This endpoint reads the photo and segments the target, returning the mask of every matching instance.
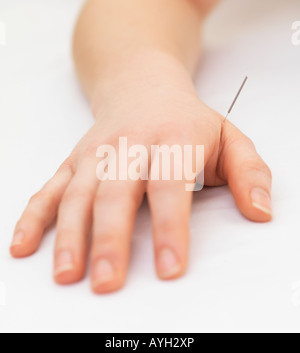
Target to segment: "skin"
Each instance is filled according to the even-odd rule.
[[[85,276],[87,260],[91,262],[91,288],[97,294],[118,290],[125,284],[130,254],[130,243],[137,212],[146,192],[152,215],[154,249],[157,274],[163,280],[175,279],[183,275],[187,269],[189,249],[189,221],[193,194],[185,190],[185,181],[98,181],[95,171],[99,160],[96,156],[97,147],[106,144],[117,146],[119,136],[127,136],[129,144],[156,145],[205,145],[205,186],[215,186],[228,184],[240,211],[249,220],[257,222],[268,222],[272,219],[271,200],[271,173],[268,167],[257,153],[251,140],[228,121],[204,104],[199,98],[192,81],[192,77],[201,52],[201,28],[206,17],[218,1],[184,0],[91,0],[86,2],[77,24],[74,37],[74,58],[79,79],[90,101],[95,118],[95,124],[76,146],[71,154],[60,167],[54,177],[32,198],[16,226],[14,239],[11,248],[11,254],[18,259],[37,252],[45,230],[57,219],[57,235],[54,256],[54,280],[60,284],[70,284],[80,280]],[[92,240],[90,253],[88,247],[90,233]]]

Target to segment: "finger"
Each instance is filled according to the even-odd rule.
[[[145,187],[143,181],[103,181],[99,186],[95,200],[94,209],[93,237],[91,256],[92,276],[92,288],[95,293],[105,293],[114,291],[120,289],[124,284],[126,280],[130,251],[130,243],[132,235],[137,211],[142,201]]]
[[[38,248],[46,228],[49,227],[56,217],[57,211],[64,192],[71,179],[73,174],[71,162],[68,159],[59,169],[55,175],[37,194],[33,196],[16,226],[14,236],[11,247],[11,254],[15,257],[23,257],[28,256],[35,252]]]
[[[230,122],[226,122],[223,127],[222,144],[222,151],[220,156],[221,164],[220,174],[227,180],[231,191],[235,199],[236,203],[242,214],[252,221],[263,222],[270,221],[272,217],[271,190],[272,182],[272,177],[270,169],[258,154],[252,141],[244,135],[235,127]]]
[[[96,169],[95,160],[91,158],[84,161],[79,165],[76,172],[63,197],[59,210],[57,225],[57,234],[54,258],[54,278],[57,283],[62,284],[67,284],[79,281],[85,274],[88,240],[89,234],[91,229],[92,215],[92,206],[95,193],[98,183],[96,176]]]
[[[215,155],[217,150],[215,141],[220,134],[219,126],[215,119],[209,124],[200,122],[198,126],[192,130],[182,130],[174,134],[171,140],[167,146],[172,150],[173,164],[169,166],[163,165],[162,153],[157,150],[152,159],[151,168],[151,179],[148,184],[147,192],[151,210],[152,218],[156,268],[158,276],[162,279],[173,279],[181,276],[185,273],[188,264],[190,231],[189,227],[191,208],[193,193],[190,188],[190,181],[186,174],[186,166],[189,171],[191,164],[193,165],[193,171],[197,171],[197,174],[202,173],[205,166],[211,158]],[[153,170],[161,169],[166,171],[166,167],[171,170],[169,175],[171,180],[166,181],[162,180],[153,180]],[[177,172],[181,174],[182,178],[176,178],[180,180],[173,180]],[[192,153],[186,153],[186,147],[193,147]],[[198,147],[204,147],[204,154],[198,152]],[[180,146],[173,142],[175,137],[177,141],[180,141]],[[162,172],[161,174],[159,179],[162,179]]]
[[[186,191],[185,184],[180,181],[150,181],[148,188],[148,197],[150,205],[152,217],[154,244],[157,274],[162,279],[171,279],[179,277],[185,273],[188,261],[189,245],[189,223],[192,198],[192,192]]]

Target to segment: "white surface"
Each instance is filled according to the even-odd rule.
[[[54,240],[54,230],[47,234],[39,252],[33,257],[19,261],[11,259],[8,250],[14,225],[30,196],[50,177],[78,140],[93,122],[88,106],[82,95],[74,74],[70,53],[70,41],[74,20],[83,1],[67,0],[0,0],[0,20],[7,25],[7,46],[0,46],[0,152],[1,156],[0,193],[0,331],[21,331],[168,332],[233,331],[300,331],[300,226],[299,222],[300,128],[300,46],[296,47],[291,44],[292,23],[300,18],[300,4],[298,0],[226,0],[211,18],[207,26],[206,51],[200,69],[198,84],[200,97],[220,112],[225,113],[245,75],[249,74],[249,81],[230,119],[254,140],[259,151],[272,168],[274,176],[274,222],[262,225],[248,222],[239,213],[227,188],[205,190],[195,196],[192,218],[192,244],[190,269],[185,278],[170,284],[157,281],[154,272],[151,238],[151,224],[147,206],[142,209],[138,218],[133,245],[133,254],[128,283],[125,289],[113,295],[97,297],[90,292],[88,279],[74,286],[60,287],[52,282],[52,252]]]

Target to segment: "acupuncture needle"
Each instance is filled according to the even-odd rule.
[[[248,76],[246,76],[236,96],[228,111],[226,116],[224,120],[224,122],[226,121],[234,106],[242,91],[248,79]]]

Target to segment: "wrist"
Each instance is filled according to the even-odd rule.
[[[138,52],[133,56],[129,58],[123,59],[107,68],[96,80],[92,95],[91,102],[94,115],[97,117],[104,106],[115,104],[129,96],[134,96],[137,102],[141,96],[150,92],[154,92],[158,95],[175,90],[188,94],[196,95],[195,89],[191,75],[185,66],[174,55],[162,51],[149,49]]]

